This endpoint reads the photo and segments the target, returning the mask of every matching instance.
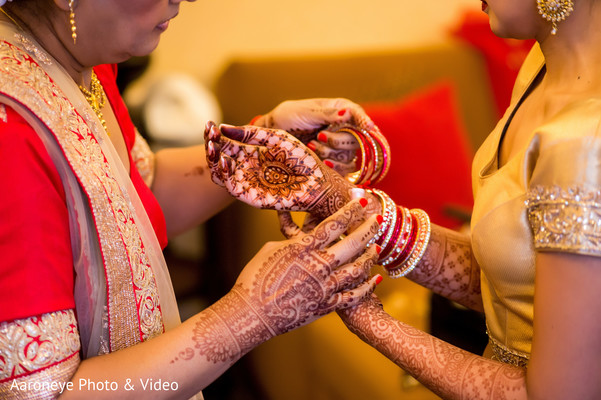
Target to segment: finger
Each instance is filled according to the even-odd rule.
[[[326,252],[334,256],[341,264],[348,262],[347,260],[353,259],[366,248],[368,243],[379,230],[378,215],[373,215],[360,225],[341,240],[329,247]]]
[[[335,149],[329,146],[322,142],[316,140],[312,140],[306,146],[315,153],[319,158],[323,160],[328,159],[339,162],[346,163],[353,161],[356,157],[357,152],[355,150]]]
[[[298,225],[295,223],[290,212],[284,211],[278,211],[278,215],[280,226],[280,230],[286,238],[290,239],[299,235],[303,233],[302,232]]]
[[[335,149],[340,150],[351,150],[355,151],[360,148],[359,144],[356,138],[351,134],[347,132],[334,132],[326,130],[322,130],[317,136],[318,141],[322,142]]]
[[[305,219],[303,225],[302,230],[305,234],[311,231],[321,222],[322,222],[322,219],[317,216],[313,214],[309,214]]]
[[[267,146],[272,147],[277,145],[282,142],[289,142],[303,145],[300,141],[285,131],[280,129],[271,129],[248,125],[240,127],[224,124],[220,124],[220,130],[223,135],[235,141],[252,145]]]
[[[362,301],[372,295],[372,294],[377,286],[383,279],[381,275],[377,274],[367,281],[354,288],[335,293],[330,299],[328,306],[323,310],[327,313],[337,310],[344,309],[358,305]]]
[[[323,249],[341,236],[348,228],[351,224],[362,219],[364,215],[364,204],[367,205],[365,199],[356,199],[351,201],[341,208],[335,213],[321,222],[313,231],[309,232],[303,240],[306,243],[311,243],[313,248]],[[335,266],[340,265],[342,260],[338,260],[338,262]],[[331,253],[337,255],[335,251]]]
[[[356,286],[367,279],[371,269],[377,261],[379,252],[376,246],[372,246],[354,261],[352,263],[346,264],[333,271],[326,284],[331,293],[352,288]]]
[[[208,142],[205,142],[206,159],[211,174],[211,178],[213,182],[221,186],[225,186],[224,185],[221,179],[221,173],[218,162],[219,162],[219,152],[217,149],[220,147],[213,142],[209,140]]]
[[[326,159],[323,161],[325,165],[333,169],[338,173],[343,176],[345,176],[348,174],[355,172],[357,170],[357,166],[354,162],[346,163],[342,163],[337,161],[333,161],[328,159]]]
[[[214,122],[212,121],[207,121],[206,125],[205,123],[204,135],[204,139],[205,143],[209,141],[210,140],[209,135],[212,128],[216,126]]]

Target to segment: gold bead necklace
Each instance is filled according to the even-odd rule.
[[[106,103],[106,97],[103,88],[94,71],[92,70],[90,91],[81,85],[79,85],[79,88],[94,112],[100,121],[106,133],[110,136],[110,133],[108,132],[107,125],[102,112],[102,109]]]

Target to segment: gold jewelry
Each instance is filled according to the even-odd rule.
[[[566,19],[570,15],[573,10],[574,4],[572,0],[537,0],[537,6],[539,14],[546,20],[552,23],[552,27],[551,34],[554,35],[557,33],[557,23]]]
[[[79,88],[94,112],[100,121],[106,133],[110,136],[110,133],[108,132],[107,125],[102,112],[102,109],[106,103],[106,97],[103,88],[94,71],[92,71],[91,80],[90,90],[88,90],[80,84]]]
[[[73,41],[74,44],[76,44],[77,33],[76,32],[77,30],[75,22],[75,15],[73,6],[74,2],[74,0],[70,0],[68,5],[70,14],[69,15],[69,19],[71,30],[71,34]]]

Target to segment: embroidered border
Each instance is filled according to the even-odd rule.
[[[109,341],[111,351],[122,349],[157,335],[164,331],[156,282],[130,208],[131,204],[125,191],[120,188],[91,130],[66,97],[45,72],[27,53],[5,41],[0,41],[0,59],[3,66],[0,70],[0,88],[2,92],[26,105],[49,127],[59,141],[68,161],[88,195],[99,238],[107,280],[107,299],[109,315]]]
[[[502,345],[493,338],[487,332],[493,353],[493,360],[516,366],[523,368],[526,368],[529,361],[529,356],[525,354],[515,351],[511,350],[505,346]]]
[[[581,186],[574,186],[567,188],[563,188],[556,186],[536,186],[527,193],[527,199],[525,203],[528,210],[528,217],[533,231],[535,248],[539,250],[557,250],[601,256],[601,191],[597,188],[592,188]]]
[[[151,187],[154,179],[155,161],[155,155],[151,150],[147,142],[137,129],[136,130],[135,141],[131,152],[133,160],[137,169],[147,186]]]
[[[3,385],[7,382],[24,377],[29,377],[31,373],[56,365],[60,364],[74,356],[78,359],[78,354],[80,350],[80,341],[76,318],[73,310],[64,310],[13,321],[0,323],[0,384]],[[53,373],[62,372],[62,367]]]

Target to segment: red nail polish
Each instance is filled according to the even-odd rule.
[[[383,221],[383,216],[381,215],[377,215],[377,218],[376,216],[378,224],[380,224],[381,225]]]
[[[334,164],[329,160],[324,160],[324,164],[329,167],[332,168],[334,168]]]
[[[375,247],[377,254],[380,254],[382,250],[381,246],[380,246],[376,244]]]
[[[342,116],[346,113],[347,109],[341,109],[343,110],[339,110],[338,113],[339,116]]]
[[[317,137],[318,140],[322,142],[327,143],[328,139],[327,140],[327,136],[324,132],[320,132]]]
[[[380,284],[382,282],[383,278],[381,275],[378,275],[376,279],[376,285]]]
[[[361,198],[359,201],[361,206],[364,208],[367,206],[368,202],[369,201],[365,198]]]
[[[308,148],[313,151],[317,151],[316,150],[317,147],[316,147],[315,143],[311,142],[310,141],[307,145]]]

